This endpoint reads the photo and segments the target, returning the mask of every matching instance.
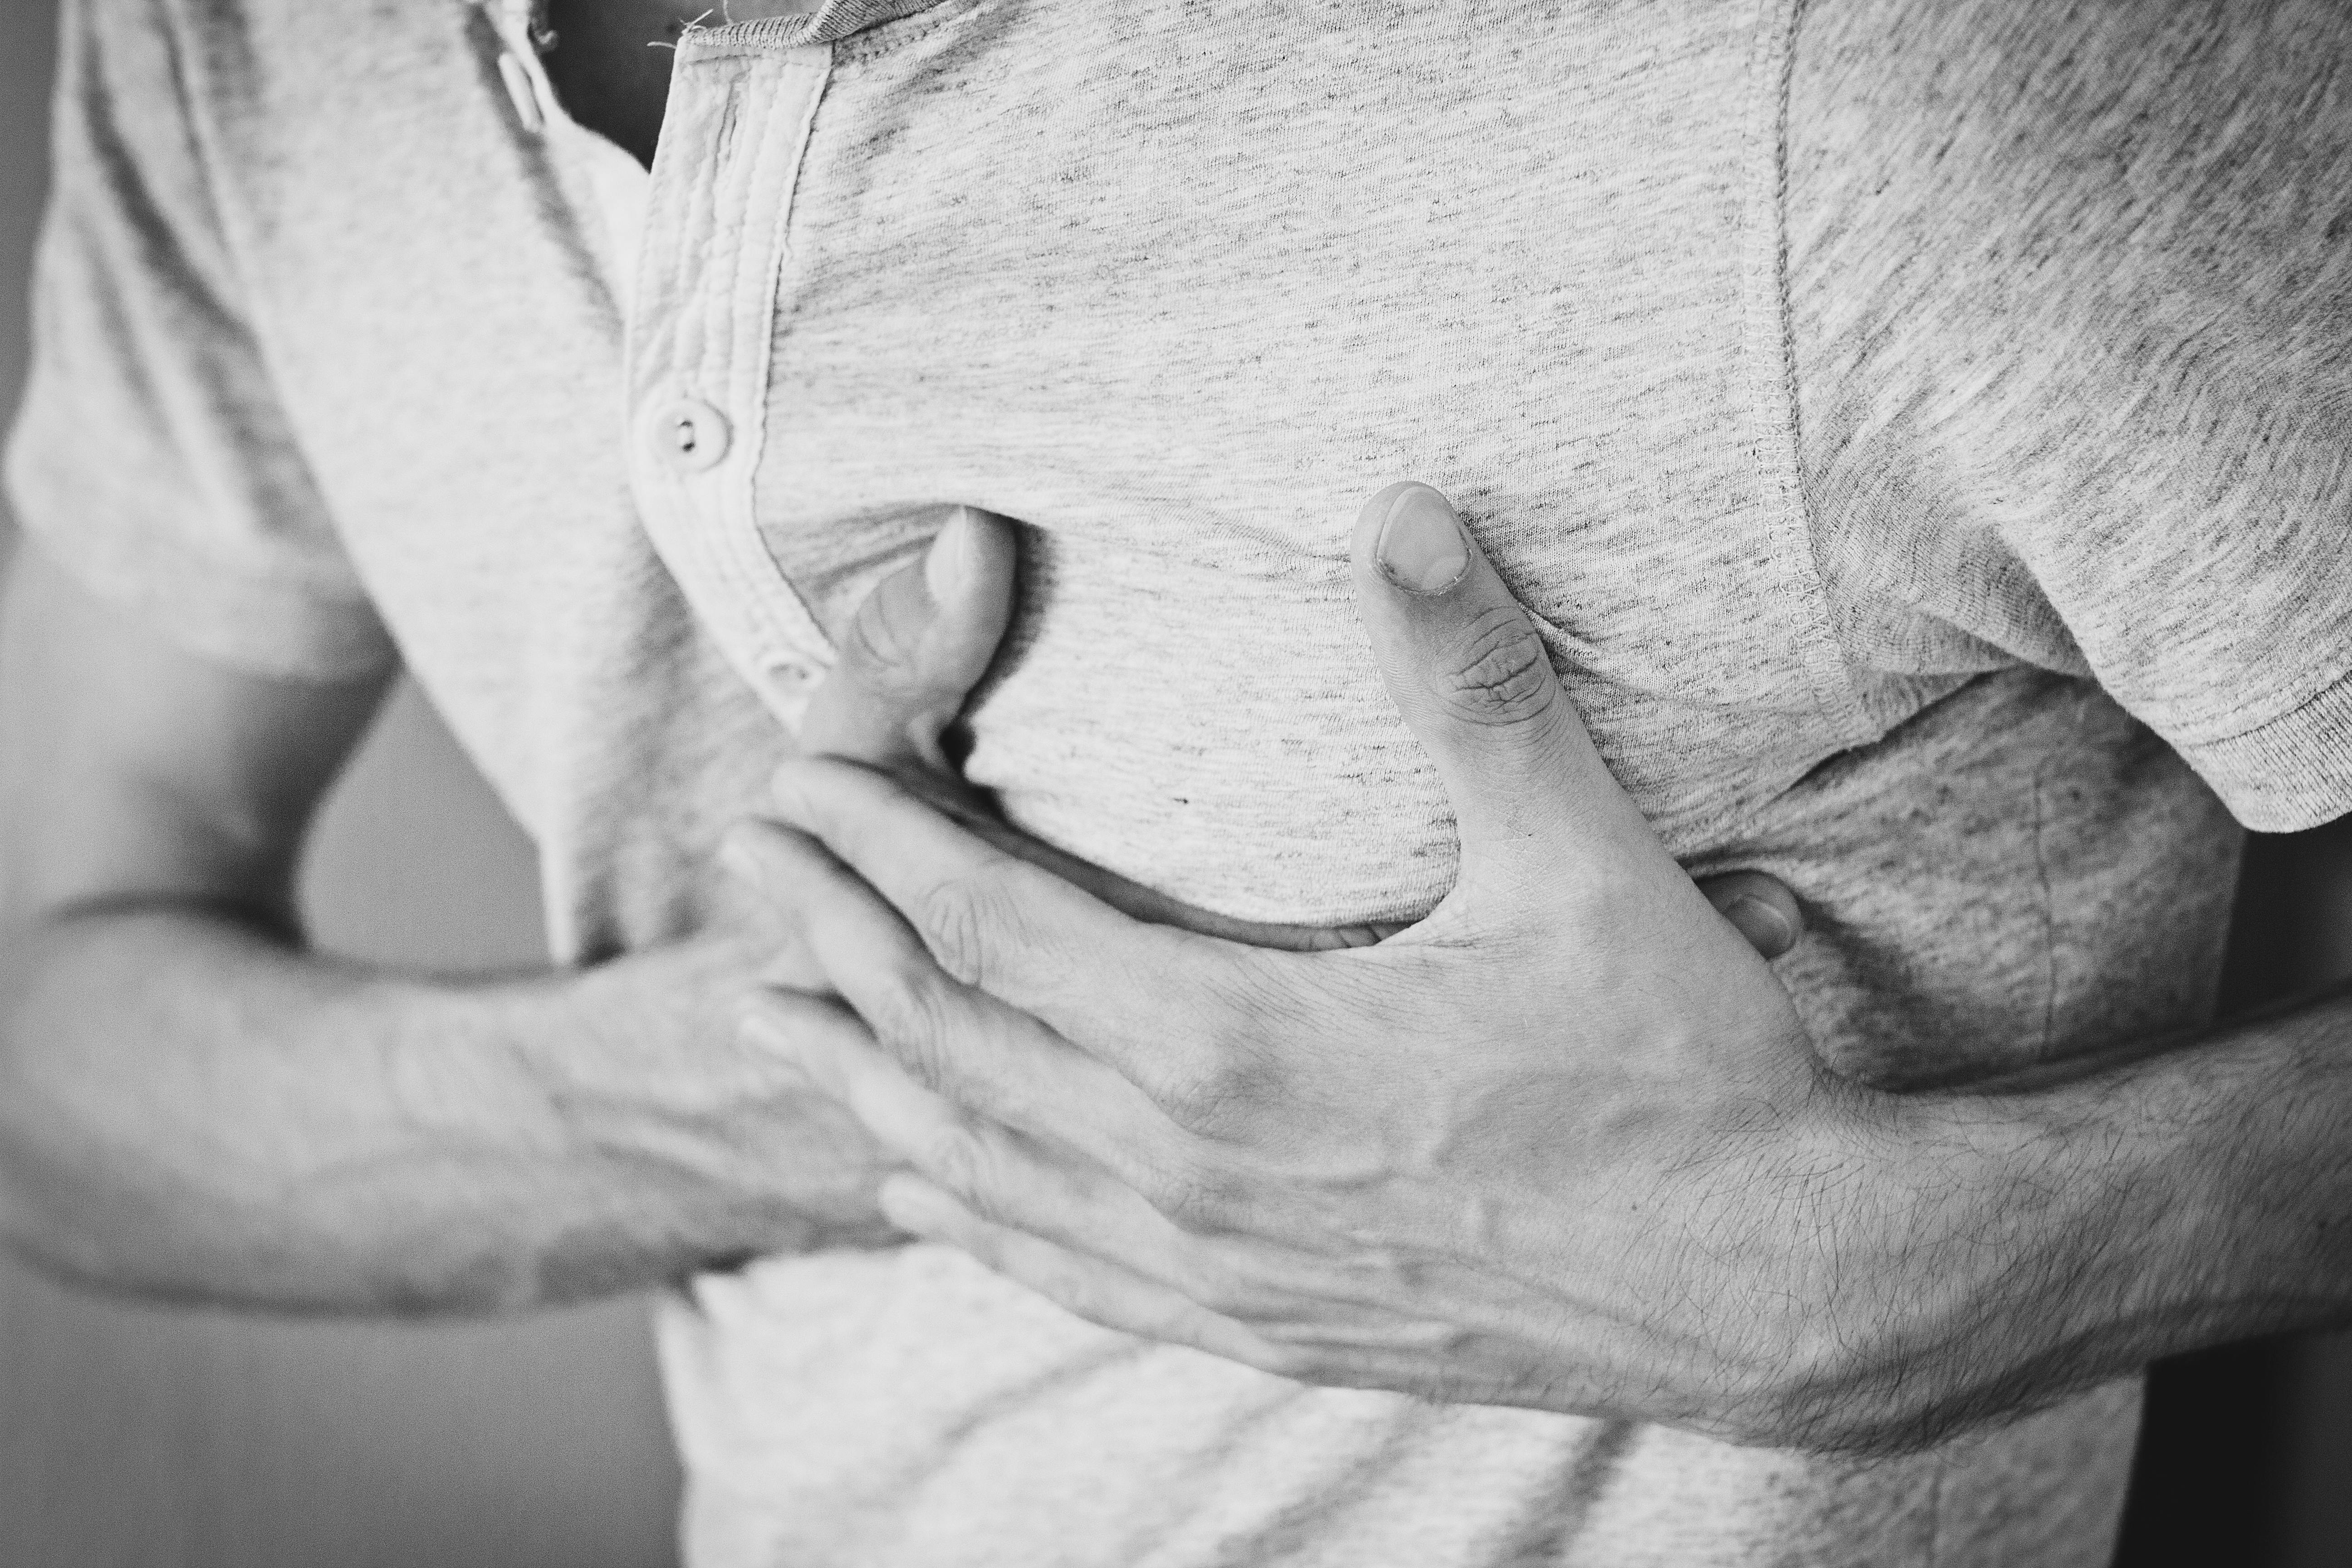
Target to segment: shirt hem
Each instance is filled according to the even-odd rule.
[[[2352,672],[2346,673],[2297,707],[2252,729],[2211,741],[2174,742],[2181,754],[2211,786],[2243,826],[2256,832],[2284,833],[2313,828],[2352,812]]]
[[[326,599],[299,584],[240,575],[187,550],[152,536],[135,542],[136,563],[120,543],[93,530],[47,527],[19,508],[21,543],[62,571],[91,597],[132,616],[152,631],[190,653],[252,675],[321,683],[357,679],[382,673],[399,663],[397,649],[372,609],[360,602]]]

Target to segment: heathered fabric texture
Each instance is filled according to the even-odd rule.
[[[1779,969],[1831,1058],[1885,1083],[1955,1080],[2195,1022],[2208,1011],[2237,839],[2183,754],[2255,826],[2294,826],[2345,810],[2352,584],[2338,566],[2347,479],[2345,19],[2335,7],[1905,3],[1564,5],[1087,6],[1041,0],[905,0],[698,33],[685,43],[635,266],[616,253],[612,150],[518,113],[498,67],[516,18],[444,0],[350,13],[284,0],[84,0],[71,7],[36,380],[12,454],[13,493],[34,536],[87,581],[215,658],[314,676],[404,657],[541,846],[558,950],[581,962],[729,918],[710,846],[760,795],[844,614],[960,501],[1028,521],[1016,645],[979,713],[973,768],[1033,829],[1203,904],[1286,919],[1359,919],[1424,909],[1452,876],[1443,795],[1381,694],[1343,579],[1345,540],[1360,496],[1406,474],[1446,488],[1533,610],[1613,767],[1689,867],[1770,868],[1806,900],[1811,929]],[[940,1249],[772,1262],[698,1284],[663,1326],[698,1563],[2095,1563],[2110,1540],[2137,1397],[2121,1387],[1937,1452],[1874,1467],[1742,1449],[1640,1426],[1313,1389],[1089,1329]],[[728,430],[724,459],[688,469],[660,455],[684,408]]]

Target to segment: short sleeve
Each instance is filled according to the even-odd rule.
[[[2162,0],[2127,6],[2060,7],[2017,0],[1824,0],[1808,9],[1790,95],[1790,304],[1808,499],[1840,626],[1857,662],[1906,674],[1947,675],[2023,662],[2090,677],[2178,750],[2251,828],[2295,830],[2352,811],[2352,11],[2326,0],[2235,8]]]
[[[54,124],[53,190],[33,273],[33,367],[6,459],[10,501],[30,541],[100,597],[128,608],[194,653],[260,673],[321,679],[354,677],[386,666],[393,647],[338,542],[328,510],[275,393],[217,216],[185,85],[184,42],[158,5],[73,0],[66,5]]]

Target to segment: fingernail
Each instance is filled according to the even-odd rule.
[[[1419,595],[1441,595],[1459,584],[1469,565],[1467,549],[1460,525],[1444,497],[1425,485],[1413,485],[1402,491],[1391,502],[1375,545],[1375,557],[1383,573],[1399,587]]]
[[[927,553],[924,570],[927,588],[935,603],[945,603],[971,580],[976,559],[975,521],[971,508],[959,506],[933,540]]]
[[[1753,947],[1769,958],[1786,952],[1794,943],[1797,934],[1782,911],[1769,902],[1748,895],[1733,899],[1723,912]]]
[[[886,1218],[904,1231],[928,1237],[942,1228],[950,1212],[950,1201],[929,1183],[902,1173],[885,1178],[877,1192],[878,1205]]]

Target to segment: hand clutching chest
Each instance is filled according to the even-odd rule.
[[[1762,878],[1702,890],[1671,859],[1591,742],[1531,624],[1436,491],[1404,484],[1372,498],[1354,533],[1354,584],[1384,685],[1450,795],[1461,850],[1456,885],[1419,923],[1306,941],[1176,918],[1142,891],[1019,844],[950,778],[936,738],[961,696],[944,689],[897,739],[858,736],[778,773],[772,820],[739,832],[730,859],[787,911],[805,946],[800,970],[759,994],[746,1034],[786,1055],[912,1167],[885,1186],[884,1207],[908,1232],[961,1248],[1085,1318],[1309,1382],[1673,1424],[1734,1440],[1863,1451],[1909,1447],[2063,1382],[2068,1319],[2021,1281],[2032,1259],[2003,1237],[2063,1230],[2032,1220],[2043,1150],[2029,1130],[1859,1088],[1825,1069],[1765,958],[1794,932],[1794,908]],[[1010,584],[1010,532],[973,519],[959,546],[965,568]],[[819,699],[805,741],[857,729]],[[993,632],[964,626],[965,661]]]

